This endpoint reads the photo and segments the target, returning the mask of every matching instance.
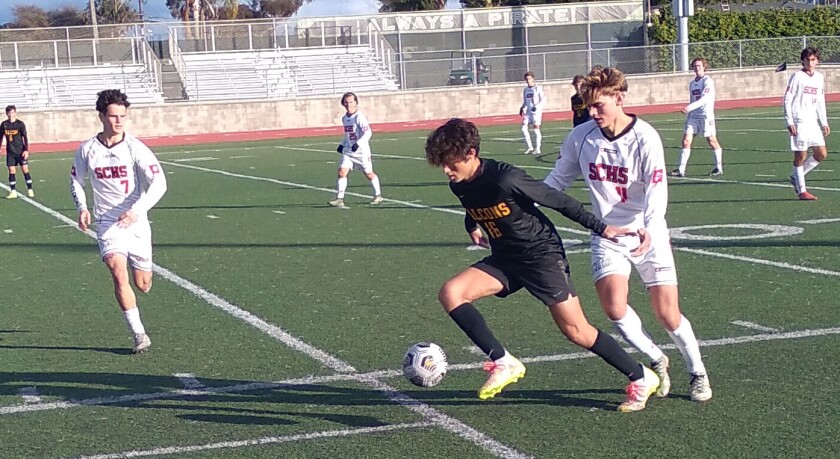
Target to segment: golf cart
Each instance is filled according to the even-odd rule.
[[[491,66],[487,65],[483,63],[481,57],[484,51],[483,49],[466,49],[468,50],[451,51],[450,70],[448,85],[472,85],[476,83],[481,84],[489,84],[491,79]]]

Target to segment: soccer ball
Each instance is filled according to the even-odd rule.
[[[407,351],[403,360],[403,372],[406,378],[412,383],[418,386],[425,387],[431,387],[436,385],[442,380],[446,373],[447,367],[447,358],[445,353],[442,348],[433,343],[424,342],[412,345]]]

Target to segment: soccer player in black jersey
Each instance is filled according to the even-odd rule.
[[[34,192],[32,188],[32,180],[29,171],[28,163],[29,151],[28,152],[29,144],[25,124],[20,120],[16,119],[16,107],[13,105],[8,105],[5,110],[8,119],[0,123],[0,132],[2,132],[2,138],[0,138],[0,149],[4,138],[6,142],[6,151],[7,155],[6,162],[9,172],[9,180],[10,192],[6,199],[13,199],[17,198],[16,185],[16,166],[21,166],[25,179],[29,197],[34,197]]]
[[[628,234],[628,229],[606,225],[574,199],[527,175],[524,171],[508,164],[479,157],[480,137],[475,124],[462,119],[451,119],[428,136],[425,147],[427,162],[442,168],[450,181],[450,188],[466,209],[465,227],[473,243],[491,248],[492,254],[448,280],[440,289],[439,299],[445,311],[490,360],[484,367],[491,374],[478,393],[480,399],[492,398],[506,386],[517,381],[525,375],[525,366],[504,348],[495,337],[473,302],[491,295],[505,297],[523,288],[546,305],[558,327],[570,341],[593,352],[630,379],[627,398],[617,409],[624,412],[642,410],[651,394],[655,392],[659,384],[657,375],[631,358],[610,335],[595,328],[587,321],[572,283],[562,241],[552,222],[535,205],[551,208],[605,238],[613,239]],[[647,248],[643,243],[636,249],[641,255]]]
[[[573,114],[573,128],[589,120],[590,119],[588,107],[587,106],[580,94],[580,87],[585,77],[582,75],[576,75],[573,79],[572,83],[576,91],[576,93],[572,96],[570,101]]]

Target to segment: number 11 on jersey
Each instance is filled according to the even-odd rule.
[[[627,202],[628,200],[627,187],[620,186],[616,186],[616,190],[620,198],[621,203],[622,202]]]

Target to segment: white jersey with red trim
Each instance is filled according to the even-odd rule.
[[[346,113],[342,118],[342,122],[344,130],[344,137],[342,141],[344,148],[344,154],[361,157],[366,153],[370,153],[370,146],[369,142],[372,135],[372,131],[369,123],[365,115],[360,110],[352,114]],[[354,143],[360,146],[355,153],[351,150]]]
[[[541,113],[546,102],[546,98],[542,87],[536,84],[533,86],[526,86],[523,90],[523,102],[520,108],[532,112],[536,112]]]
[[[593,121],[579,125],[571,132],[564,142],[554,168],[544,181],[551,186],[561,190],[566,189],[582,174],[588,186],[594,214],[607,224],[635,229],[645,228],[652,233],[668,235],[665,217],[668,201],[668,193],[664,152],[660,136],[654,128],[643,120],[633,117],[633,121],[620,133],[609,139]]]
[[[76,153],[71,171],[71,192],[78,211],[87,209],[85,189],[85,180],[89,178],[92,186],[94,206],[93,217],[98,221],[116,221],[125,211],[132,210],[137,214],[139,219],[147,219],[147,213],[163,196],[167,188],[166,177],[158,160],[150,149],[136,138],[125,133],[123,140],[109,147],[105,145],[95,136],[81,144]]]
[[[714,119],[715,89],[714,82],[707,74],[699,79],[693,78],[689,84],[690,102],[685,108],[688,114],[688,118],[699,118]]]
[[[811,75],[802,70],[791,75],[786,90],[784,98],[784,113],[786,125],[790,126],[799,123],[815,123],[819,121],[822,126],[828,125],[826,111],[824,75],[816,71]]]

